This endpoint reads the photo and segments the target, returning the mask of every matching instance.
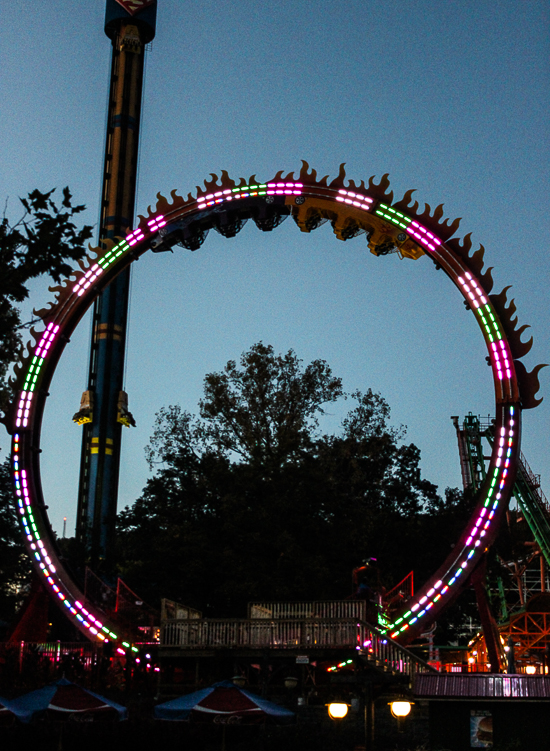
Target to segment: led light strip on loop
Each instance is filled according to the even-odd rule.
[[[82,277],[74,286],[73,290],[79,297],[83,295],[98,278],[101,274],[120,258],[120,257],[129,250],[130,246],[145,238],[140,229],[132,233],[124,240],[120,242],[102,256]]]
[[[371,209],[373,202],[374,202],[372,198],[350,191],[340,189],[336,197],[336,201],[345,203],[367,211]]]
[[[20,466],[21,442],[21,436],[16,432],[13,437],[13,447],[12,454],[14,483],[17,500],[19,516],[31,555],[36,561],[39,569],[44,578],[44,582],[67,609],[71,616],[78,620],[93,636],[102,641],[110,639],[117,640],[118,636],[106,626],[100,620],[84,609],[80,602],[72,598],[59,577],[57,569],[52,560],[52,555],[48,550],[42,539],[33,511],[33,504],[29,487],[27,471]],[[78,609],[85,613],[87,620],[78,614]]]
[[[519,451],[520,417],[518,390],[512,354],[496,312],[480,282],[459,257],[434,234],[414,219],[368,195],[351,190],[332,188],[324,184],[274,180],[269,182],[224,189],[182,202],[140,221],[140,225],[98,258],[66,291],[60,302],[47,312],[47,325],[20,380],[21,385],[14,417],[12,448],[13,475],[18,512],[29,552],[45,583],[69,617],[91,640],[115,640],[118,652],[135,648],[111,627],[95,606],[89,605],[57,558],[41,496],[40,478],[34,457],[39,445],[41,416],[47,387],[66,340],[64,333],[69,335],[95,298],[117,272],[151,247],[156,234],[165,227],[168,235],[181,219],[205,218],[204,209],[233,201],[231,209],[238,210],[239,201],[279,196],[284,199],[271,202],[275,209],[293,204],[295,196],[308,196],[334,202],[335,213],[344,205],[378,217],[403,231],[431,253],[460,291],[474,313],[486,341],[493,368],[497,410],[497,430],[488,472],[475,512],[455,549],[442,567],[443,574],[432,578],[410,602],[406,612],[399,613],[394,622],[383,626],[386,635],[404,640],[422,628],[465,581],[495,534],[494,523],[510,496]],[[248,201],[243,210],[249,211]]]
[[[20,397],[16,417],[15,424],[17,428],[26,428],[28,424],[32,400],[37,383],[44,361],[58,331],[60,327],[50,323],[43,334],[37,346],[25,379],[24,385]]]
[[[396,226],[402,228],[407,233],[429,250],[434,251],[437,247],[441,245],[441,240],[417,222],[399,211],[381,202],[375,212],[375,214],[387,220]]]
[[[481,288],[477,285],[470,272],[457,278],[463,291],[480,322],[490,343],[490,356],[499,380],[512,378],[511,364],[512,356],[504,340],[502,331],[498,324],[488,299]]]
[[[280,195],[302,195],[303,183],[285,182],[272,182],[258,185],[253,184],[238,188],[227,189],[206,195],[197,199],[198,208],[203,209],[207,207],[220,204],[225,202],[244,198]]]

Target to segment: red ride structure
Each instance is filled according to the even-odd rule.
[[[369,250],[378,258],[393,252],[410,259],[428,259],[439,267],[460,292],[484,338],[492,369],[495,398],[495,438],[486,478],[480,487],[474,512],[451,553],[434,574],[394,616],[387,626],[387,638],[406,644],[425,631],[485,563],[485,553],[494,540],[513,489],[519,455],[522,410],[537,406],[538,368],[528,374],[519,359],[529,351],[533,342],[521,342],[513,302],[507,305],[506,290],[493,296],[490,270],[484,271],[483,248],[471,254],[471,242],[453,238],[460,221],[443,220],[441,207],[420,212],[410,190],[400,201],[394,202],[386,175],[377,183],[372,177],[367,184],[347,180],[343,165],[335,180],[319,179],[304,161],[299,174],[278,172],[273,179],[262,183],[255,179],[234,181],[225,172],[205,182],[205,189],[184,199],[172,190],[170,200],[160,196],[155,206],[124,239],[109,240],[58,288],[55,303],[40,312],[46,330],[34,335],[35,341],[28,356],[18,365],[18,395],[11,421],[13,474],[20,522],[31,558],[45,586],[72,621],[89,639],[115,642],[120,649],[128,644],[128,637],[114,624],[106,622],[104,615],[84,598],[75,581],[60,562],[42,495],[39,460],[41,420],[49,385],[69,336],[100,293],[146,251],[160,252],[176,245],[197,251],[212,228],[228,238],[235,235],[249,218],[263,231],[270,231],[290,215],[301,230],[307,233],[329,220],[338,239],[344,241],[365,233]]]

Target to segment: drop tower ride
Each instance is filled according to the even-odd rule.
[[[123,388],[123,382],[130,276],[129,268],[120,273],[99,297],[94,305],[87,391],[83,395],[79,412],[72,418],[83,427],[76,532],[77,539],[86,547],[88,563],[94,568],[108,569],[114,540],[117,506],[122,427],[134,424]],[[111,39],[112,52],[99,232],[99,245],[104,246],[106,240],[123,237],[132,229],[134,218],[145,47],[155,36],[156,18],[156,0],[106,0],[105,33]]]

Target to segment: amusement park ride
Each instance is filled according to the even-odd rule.
[[[494,383],[495,417],[486,427],[470,415],[461,427],[455,417],[464,483],[476,494],[475,509],[450,554],[425,584],[396,608],[382,627],[370,626],[353,602],[335,618],[312,619],[313,612],[298,610],[275,616],[275,605],[265,605],[267,614],[217,630],[194,613],[167,619],[166,644],[182,647],[244,644],[295,645],[297,649],[324,644],[336,622],[347,646],[402,671],[417,663],[405,647],[430,629],[441,612],[472,582],[476,590],[488,654],[493,672],[504,668],[499,630],[485,596],[484,573],[488,554],[507,518],[508,503],[513,496],[532,531],[541,560],[550,565],[550,526],[547,506],[520,452],[522,411],[538,406],[538,367],[528,374],[520,359],[529,352],[533,341],[521,341],[524,326],[518,328],[514,302],[507,299],[507,289],[493,295],[491,270],[484,267],[484,248],[472,251],[470,239],[454,237],[460,220],[444,220],[442,207],[420,209],[410,191],[395,201],[387,178],[357,182],[347,178],[343,165],[335,178],[321,177],[303,161],[299,173],[278,171],[271,180],[233,179],[224,171],[206,181],[196,194],[161,196],[133,226],[144,46],[155,36],[156,3],[137,0],[108,0],[105,30],[113,46],[100,243],[56,291],[56,301],[38,313],[44,325],[17,368],[17,395],[11,418],[13,476],[18,513],[27,548],[41,582],[70,622],[92,642],[112,644],[120,653],[135,647],[136,631],[116,621],[85,593],[62,562],[46,511],[40,479],[40,437],[42,416],[54,371],[72,333],[92,305],[94,322],[88,387],[74,420],[84,426],[76,535],[86,544],[93,567],[108,561],[114,533],[122,425],[133,424],[122,385],[130,265],[147,251],[162,252],[177,246],[192,251],[200,249],[211,229],[228,238],[235,236],[249,219],[262,231],[272,231],[290,216],[301,232],[309,233],[328,220],[340,242],[365,234],[367,249],[382,262],[387,254],[436,265],[461,294],[485,342]],[[545,620],[539,642],[545,645],[550,630]],[[490,454],[484,456],[481,439],[486,439]],[[280,631],[274,641],[274,621]]]

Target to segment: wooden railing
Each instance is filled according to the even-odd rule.
[[[330,648],[341,648],[353,650],[368,662],[381,669],[390,672],[409,674],[421,672],[435,672],[432,667],[396,642],[385,636],[377,629],[361,620],[348,618],[336,619],[332,618],[280,619],[256,619],[179,619],[165,621],[161,624],[160,647],[178,648],[184,650],[209,649],[252,648],[311,651]]]
[[[319,601],[272,602],[253,602],[248,604],[248,619],[267,619],[271,620],[315,618],[328,619],[352,619],[365,620],[366,614],[366,600],[321,600]]]
[[[343,647],[355,648],[358,644],[358,628],[356,619],[282,619],[271,621],[264,619],[216,619],[194,620],[181,620],[167,621],[161,625],[161,646],[177,646],[183,648],[197,648],[260,647],[281,649]]]

